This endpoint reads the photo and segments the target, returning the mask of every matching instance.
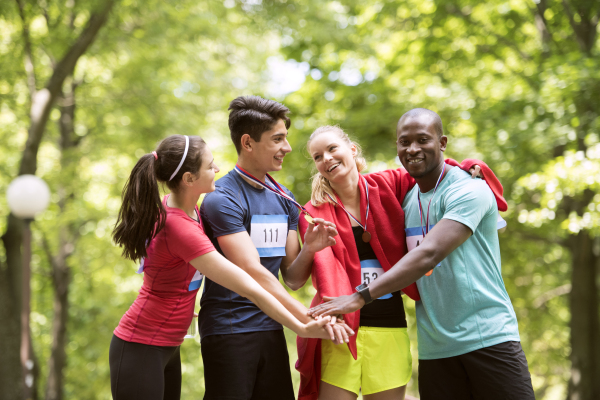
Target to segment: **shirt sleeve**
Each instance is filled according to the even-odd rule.
[[[188,263],[192,260],[202,255],[215,250],[215,248],[200,226],[192,220],[176,215],[172,216],[168,216],[166,224],[166,232],[167,242],[170,253]]]
[[[244,211],[233,194],[229,194],[224,191],[220,190],[207,194],[201,205],[201,216],[204,222],[209,224],[214,238],[231,234],[247,231],[244,224]]]
[[[468,227],[474,232],[483,218],[496,207],[495,197],[485,182],[479,179],[473,179],[468,183],[447,193],[445,197],[445,210],[442,218],[456,221]]]

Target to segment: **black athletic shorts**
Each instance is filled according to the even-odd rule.
[[[421,400],[535,400],[526,358],[521,346],[520,342],[510,341],[453,357],[431,360],[419,360],[419,391]]]
[[[111,382],[111,391],[114,400],[180,400],[182,378],[181,373],[180,347],[157,346],[125,341],[113,335],[109,351],[109,359]]]
[[[201,340],[201,350],[204,364],[205,390],[204,400],[295,400],[291,376],[288,352],[283,330],[268,331],[208,336]]]

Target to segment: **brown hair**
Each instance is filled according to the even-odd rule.
[[[248,134],[254,141],[259,142],[263,133],[271,129],[280,119],[284,121],[286,128],[290,128],[290,119],[287,115],[290,111],[287,107],[275,101],[262,98],[258,96],[241,96],[231,101],[228,109],[230,112],[228,121],[231,138],[236,148],[237,153],[240,154],[241,150],[241,139],[244,134]]]
[[[317,207],[325,203],[336,204],[326,195],[328,194],[335,199],[335,194],[328,180],[317,171],[312,177],[312,185],[311,202],[313,206]],[[357,148],[357,153],[354,159],[359,173],[368,167],[366,161],[362,156],[362,150],[359,144],[351,140],[350,138],[339,126],[335,125],[336,126],[323,126],[316,129],[311,135],[307,143],[307,149],[309,148],[312,140],[318,135],[327,132],[334,132],[345,142],[350,146],[353,145]]]
[[[122,203],[113,232],[113,238],[116,244],[123,248],[123,256],[134,261],[147,256],[146,246],[164,227],[166,219],[166,212],[160,197],[158,182],[164,182],[173,193],[178,190],[183,174],[187,172],[197,175],[202,163],[201,157],[206,145],[203,139],[197,136],[189,136],[189,149],[182,166],[174,177],[169,179],[180,163],[184,154],[186,143],[185,135],[173,135],[163,139],[155,151],[156,156],[152,153],[142,156],[135,165],[122,191]]]

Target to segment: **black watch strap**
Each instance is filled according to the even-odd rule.
[[[374,300],[371,298],[370,291],[368,285],[369,284],[363,283],[355,288],[359,294],[364,298],[365,304],[369,304]]]

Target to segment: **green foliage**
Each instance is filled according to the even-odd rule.
[[[565,295],[570,279],[570,255],[563,245],[565,236],[584,230],[597,233],[600,207],[599,117],[600,71],[597,40],[589,52],[582,50],[560,2],[550,0],[540,17],[536,3],[496,0],[487,2],[394,0],[375,2],[302,0],[170,2],[126,0],[118,4],[91,50],[79,61],[74,78],[77,82],[75,132],[81,141],[64,171],[58,143],[58,109],[53,110],[40,152],[38,173],[54,190],[65,184],[71,196],[64,213],[59,213],[58,196],[53,195],[51,208],[36,221],[34,233],[32,324],[36,354],[42,365],[42,384],[51,343],[52,299],[48,259],[41,244],[44,237],[56,251],[58,226],[75,226],[79,236],[68,264],[72,267],[66,398],[110,398],[108,371],[108,345],[114,328],[142,285],[133,264],[122,259],[109,238],[120,203],[119,194],[135,161],[171,133],[199,135],[207,140],[224,174],[233,167],[236,153],[228,138],[227,107],[230,100],[243,93],[270,96],[267,61],[272,55],[307,63],[309,72],[302,88],[279,99],[292,109],[291,152],[276,178],[293,191],[301,202],[309,201],[312,163],[304,148],[311,131],[324,124],[339,124],[363,146],[371,170],[399,167],[395,159],[395,123],[404,112],[415,107],[427,107],[440,113],[449,139],[448,156],[460,160],[467,157],[484,159],[501,178],[509,204],[507,230],[501,234],[504,279],[519,319],[523,346],[528,358],[538,399],[564,399],[569,372],[569,309]],[[0,193],[15,175],[27,133],[29,100],[23,62],[22,25],[15,5],[0,4]],[[27,3],[26,8],[38,81],[48,78],[53,60],[62,54],[84,24],[95,2],[48,2],[47,7]],[[202,397],[203,375],[197,343],[187,340],[182,347],[184,381],[182,398]],[[417,360],[414,306],[407,304],[415,369]],[[293,294],[307,305],[315,294],[310,283]],[[6,202],[0,198],[0,229],[5,231]],[[583,202],[587,212],[580,214],[567,207],[574,202]],[[287,331],[292,364],[297,356],[292,335]],[[409,392],[417,394],[413,382]]]

